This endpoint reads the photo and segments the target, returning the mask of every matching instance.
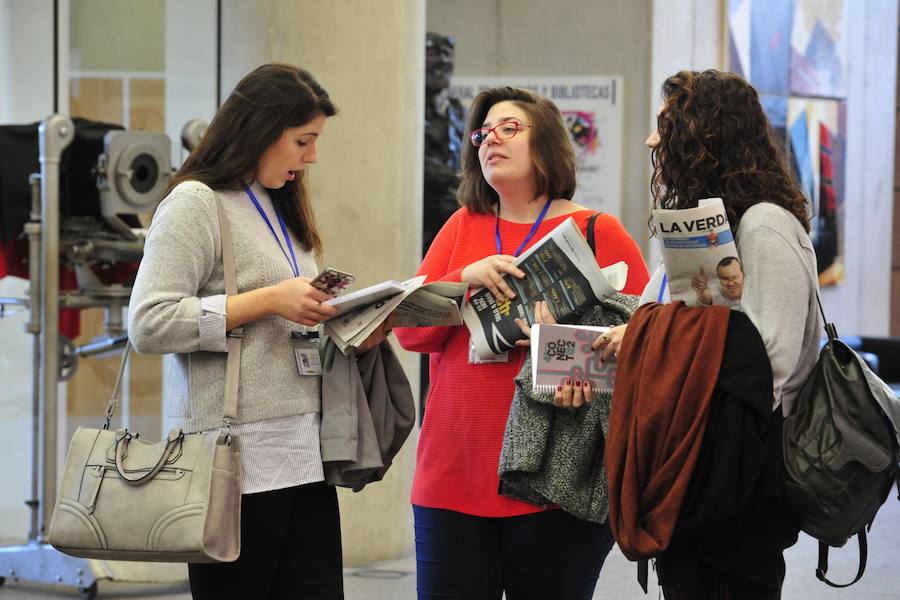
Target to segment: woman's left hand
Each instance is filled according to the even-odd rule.
[[[552,324],[556,323],[555,319],[549,308],[548,302],[543,301],[537,301],[534,306],[535,324]],[[531,328],[524,320],[517,318],[515,322],[527,338],[516,341],[516,345],[522,347],[530,347]]]
[[[554,402],[557,406],[565,408],[579,408],[592,402],[593,398],[593,393],[588,380],[573,380],[567,378],[557,389],[554,396]]]
[[[381,344],[392,331],[394,319],[391,313],[356,349],[357,353],[361,354]]]

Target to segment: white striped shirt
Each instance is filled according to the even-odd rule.
[[[325,480],[321,457],[319,431],[320,427],[320,415],[316,412],[280,418],[232,425],[232,433],[240,439],[242,471],[242,495],[276,490]]]

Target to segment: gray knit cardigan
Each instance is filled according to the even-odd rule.
[[[528,353],[523,365],[515,380],[516,388],[507,423],[499,463],[500,493],[537,505],[557,505],[577,517],[599,523],[606,522],[608,511],[607,476],[604,461],[604,445],[608,427],[612,392],[595,393],[593,403],[579,409],[559,408],[553,402],[553,396],[532,391],[531,361]],[[584,318],[582,325],[614,326],[626,323],[638,305],[638,297],[618,294],[603,301]]]

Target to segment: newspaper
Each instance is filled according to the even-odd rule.
[[[487,288],[480,288],[472,293],[463,314],[477,355],[485,360],[514,348],[516,341],[526,337],[514,320],[520,318],[530,325],[534,323],[533,309],[535,301],[546,301],[556,321],[561,323],[572,322],[602,299],[612,295],[624,287],[627,277],[627,266],[623,261],[602,269],[571,216],[515,260],[514,264],[527,274],[523,280],[506,274],[503,278],[517,296],[500,303]]]
[[[368,289],[377,300],[339,315],[324,323],[324,331],[344,353],[351,347],[357,347],[393,312],[394,318],[393,325],[401,327],[445,326],[462,324],[462,312],[465,305],[468,286],[462,282],[437,282],[425,283],[426,276],[422,275],[403,282],[383,282],[354,294],[352,305],[356,307]],[[388,297],[379,296],[386,289],[394,289],[398,286],[403,289]]]
[[[660,240],[662,257],[672,301],[683,301],[689,306],[712,305],[723,305],[739,309],[743,283],[743,269],[721,197],[699,200],[698,207],[678,210],[654,209],[653,216],[656,232]]]

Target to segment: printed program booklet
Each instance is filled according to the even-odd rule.
[[[690,306],[709,305],[713,304],[739,308],[743,284],[743,269],[721,197],[700,200],[696,208],[670,210],[664,209],[654,209],[653,216],[656,232],[660,241],[662,258],[672,301],[683,301]]]
[[[519,317],[531,326],[534,322],[533,308],[536,301],[546,301],[556,321],[560,323],[573,322],[602,299],[613,295],[624,287],[627,276],[627,264],[621,261],[602,269],[582,234],[570,216],[513,262],[527,275],[523,280],[506,274],[504,279],[517,296],[500,303],[487,288],[479,288],[472,293],[463,312],[464,321],[469,330],[477,354],[485,360],[514,348],[516,341],[526,337],[514,320]]]
[[[393,326],[404,327],[462,325],[462,312],[465,305],[468,286],[462,282],[437,282],[425,283],[426,276],[422,275],[403,282],[386,281],[355,292],[345,294],[326,302],[342,310],[340,314],[324,323],[324,331],[344,353],[349,347],[359,346],[393,311],[394,317]]]
[[[596,338],[608,331],[609,327],[559,324],[534,324],[531,329],[531,352],[533,387],[534,391],[553,394],[565,379],[589,381],[592,391],[612,391],[618,362],[612,360],[601,362],[599,353],[592,350],[591,345]]]

